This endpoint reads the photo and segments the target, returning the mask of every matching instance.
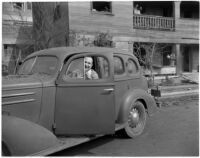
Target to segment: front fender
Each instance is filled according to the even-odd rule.
[[[128,114],[131,103],[132,105],[136,100],[140,100],[144,105],[147,110],[148,115],[151,116],[155,111],[156,113],[157,109],[156,103],[152,96],[148,94],[145,90],[139,89],[133,89],[135,90],[131,90],[125,93],[125,95],[124,95],[120,105],[120,109],[117,121],[119,123],[125,123],[128,118]]]
[[[56,145],[58,144],[58,140],[54,134],[45,128],[27,120],[21,119],[16,117],[4,115],[2,115],[2,137],[3,145],[4,143],[12,156],[24,156],[32,154]]]

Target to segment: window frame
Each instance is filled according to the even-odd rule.
[[[98,1],[91,1],[90,4],[90,13],[93,14],[106,15],[114,16],[112,15],[114,15],[113,12],[112,5],[112,1],[102,1],[103,2],[109,2],[110,4],[110,11],[109,12],[107,11],[94,11],[93,8],[93,3]],[[100,2],[101,2],[101,1],[100,1]]]
[[[112,75],[111,64],[109,59],[110,58],[103,54],[96,54],[88,52],[83,52],[85,53],[81,53],[79,54],[73,55],[68,59],[66,63],[64,63],[62,70],[58,78],[58,83],[64,83],[62,84],[71,83],[76,83],[74,84],[80,83],[84,83],[82,84],[88,83],[92,83],[107,82],[112,80]],[[65,74],[72,61],[76,60],[78,58],[83,58],[88,56],[95,57],[102,57],[106,59],[108,63],[108,69],[109,67],[108,76],[107,78],[101,78],[92,80],[76,79],[69,79],[65,80],[64,77]]]
[[[125,62],[122,56],[121,56],[114,54],[113,59],[113,64],[114,62],[115,58],[114,60],[115,57],[119,58],[122,62],[123,69],[123,73],[121,74],[115,74],[115,65],[114,68],[114,78],[118,79],[119,78],[124,78],[122,77],[126,76],[126,71]]]
[[[18,72],[20,68],[21,70],[21,68],[25,62],[29,60],[34,58],[34,62],[32,64],[30,73],[31,72],[32,72],[36,62],[38,59],[38,58],[43,57],[52,57],[56,59],[57,60],[56,63],[55,72],[51,75],[49,76],[53,76],[51,77],[56,76],[57,76],[57,74],[59,70],[59,58],[57,56],[51,55],[35,55],[37,56],[33,56],[29,58],[25,58],[27,59],[23,60],[22,65],[21,64],[18,70]],[[31,74],[26,74],[29,75]]]
[[[131,55],[126,55],[126,69],[125,67],[126,71],[126,76],[129,78],[127,79],[140,78],[141,70],[139,63],[136,57],[130,56]],[[134,60],[132,61],[136,64],[137,68],[137,73],[131,75],[128,71],[128,60]]]
[[[135,76],[138,75],[139,71],[139,68],[137,62],[132,58],[128,57],[128,59],[126,61],[126,65],[127,75],[133,77],[131,76]],[[128,62],[129,60],[132,61],[133,65],[134,64],[136,68],[136,73],[130,73],[128,70]]]
[[[12,2],[13,11],[14,10],[16,9],[20,11],[25,11],[25,2]],[[17,3],[21,3],[22,6],[20,8],[17,4]]]
[[[32,9],[32,2],[26,2],[26,9],[31,11]],[[29,7],[30,7],[30,8],[29,9]]]

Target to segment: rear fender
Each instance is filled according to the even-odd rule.
[[[128,114],[130,106],[131,105],[136,101],[138,100],[142,102],[147,110],[147,112],[149,116],[153,115],[153,113],[157,111],[156,103],[153,97],[148,94],[145,90],[139,89],[134,89],[129,91],[124,95],[120,105],[120,109],[118,117],[118,123],[124,123],[126,122],[128,118]]]
[[[21,119],[16,117],[4,115],[2,115],[2,141],[3,143],[9,151],[9,153],[13,156],[24,156],[36,153],[42,150],[44,150],[50,147],[52,147],[58,144],[59,142],[55,135],[50,131],[45,128],[27,120]]]

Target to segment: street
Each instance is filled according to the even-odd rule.
[[[149,118],[145,132],[140,136],[134,139],[129,139],[121,137],[117,134],[113,136],[106,136],[102,137],[90,142],[53,154],[52,156],[198,156],[199,154],[199,108],[198,110],[199,101],[197,97],[187,98],[187,99],[182,98],[178,100],[175,99],[173,102],[164,103],[163,105],[155,115]]]

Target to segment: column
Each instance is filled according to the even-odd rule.
[[[132,55],[133,51],[133,46],[134,42],[130,41],[128,43],[128,49],[131,53]]]
[[[173,4],[173,14],[174,18],[180,18],[180,6],[181,2],[179,1],[174,1]]]
[[[175,20],[174,23],[174,29],[176,29],[177,24],[178,20],[180,17],[180,6],[181,2],[179,1],[174,1],[173,4],[173,16]]]
[[[176,74],[178,75],[182,73],[182,55],[180,47],[180,44],[176,44],[175,46],[176,58]]]

